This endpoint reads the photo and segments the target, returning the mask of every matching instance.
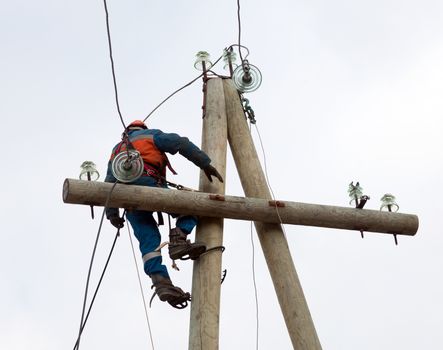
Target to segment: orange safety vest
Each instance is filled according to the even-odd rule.
[[[142,158],[144,162],[146,175],[151,176],[156,174],[153,171],[164,177],[166,176],[166,166],[173,174],[177,174],[170,164],[169,160],[165,153],[161,151],[156,147],[153,139],[153,135],[140,134],[134,137],[130,137],[129,141],[136,150],[139,151]],[[122,141],[118,144],[117,144],[112,153],[110,158],[111,162],[115,156],[121,152],[127,150],[127,146],[125,141]]]

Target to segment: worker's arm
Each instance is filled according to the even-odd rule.
[[[219,181],[223,182],[223,178],[211,164],[211,159],[201,150],[186,137],[181,137],[180,135],[173,133],[164,133],[159,131],[154,134],[154,144],[160,151],[174,154],[179,153],[204,171],[209,180],[212,182],[212,176],[218,177]]]
[[[200,168],[204,168],[210,164],[211,160],[208,156],[187,138],[174,133],[164,133],[159,131],[158,133],[154,134],[154,144],[160,151],[169,153],[174,154],[178,153],[186,158]]]

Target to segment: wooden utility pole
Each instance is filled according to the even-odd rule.
[[[294,349],[300,349],[314,350],[321,349],[321,347],[307,303],[293,263],[287,242],[280,224],[268,224],[260,222],[254,222],[280,305]],[[238,93],[231,80],[224,80],[224,90],[226,102],[226,109],[228,120],[228,140],[246,197],[254,197],[268,199],[272,198],[253,143]]]
[[[194,263],[192,285],[192,296],[189,338],[189,350],[196,350],[219,349],[220,282],[222,255],[222,250],[214,250],[201,256]],[[211,159],[211,163],[225,179],[226,171],[227,133],[227,122],[222,79],[210,79],[207,83],[207,89],[205,109],[202,131],[202,149]],[[196,235],[196,241],[206,244],[207,249],[223,246],[223,218],[201,217],[197,226]],[[225,184],[214,178],[213,182],[209,181],[203,170],[200,174],[200,180],[199,191],[221,194],[225,194]],[[192,201],[187,204],[192,205]]]
[[[160,211],[201,216],[197,227],[196,240],[205,243],[207,248],[220,247],[223,242],[223,218],[254,220],[260,242],[294,349],[301,350],[320,350],[321,346],[292,259],[280,222],[293,224],[395,234],[414,235],[418,228],[418,218],[414,215],[321,205],[272,200],[270,192],[253,143],[238,93],[231,80],[217,79],[208,80],[205,118],[203,120],[202,149],[212,158],[212,163],[225,179],[227,141],[228,139],[246,197],[224,196],[225,186],[217,180],[211,183],[204,174],[200,174],[200,192],[179,191],[141,186],[104,183],[66,179],[63,188],[63,202],[100,206],[104,206],[151,211]],[[217,350],[219,346],[220,282],[222,254],[220,250],[211,250],[194,262],[189,345],[189,350]]]

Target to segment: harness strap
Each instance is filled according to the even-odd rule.
[[[161,176],[160,171],[157,167],[151,164],[144,161],[144,168],[145,172],[144,175],[146,176],[150,176],[158,178],[162,178],[164,176]]]
[[[169,170],[175,175],[177,175],[177,173],[173,168],[166,154],[164,153],[163,153],[165,157],[166,161],[166,164]]]

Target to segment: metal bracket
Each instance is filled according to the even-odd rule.
[[[216,194],[210,194],[209,197],[210,200],[225,201],[225,197],[224,195]]]
[[[368,200],[370,199],[370,197],[366,195],[364,195],[360,197],[360,201],[359,201],[357,206],[355,207],[358,209],[363,209],[363,208]],[[356,201],[357,203],[357,200]]]
[[[278,207],[282,208],[285,207],[285,203],[281,201],[277,201],[271,200],[272,201],[268,201],[269,206],[274,207]]]

